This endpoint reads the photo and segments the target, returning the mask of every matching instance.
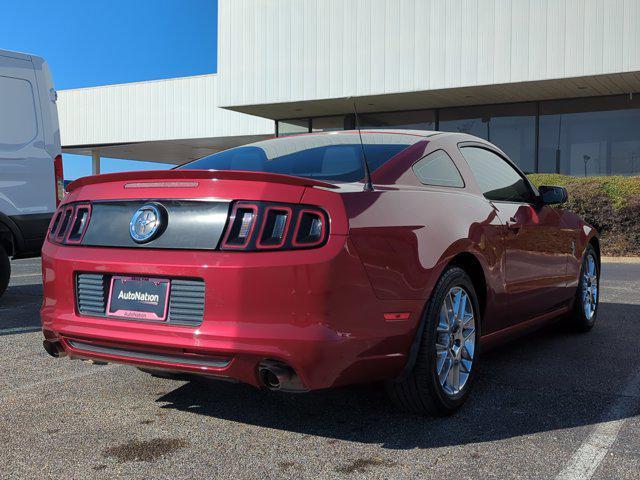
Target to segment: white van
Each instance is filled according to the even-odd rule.
[[[60,136],[56,103],[57,96],[47,64],[41,57],[0,50],[0,297],[4,292],[9,281],[10,271],[9,257],[20,258],[39,255],[50,219],[64,192]]]

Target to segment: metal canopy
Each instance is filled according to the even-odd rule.
[[[359,113],[410,110],[533,101],[622,94],[640,92],[640,72],[621,73],[536,81],[532,81],[429,90],[412,91],[355,97]],[[353,106],[353,100],[342,97],[313,100],[226,106],[224,108],[257,116],[276,120],[351,113]]]
[[[179,165],[189,161],[233,147],[271,138],[274,135],[247,135],[243,136],[165,140],[123,143],[63,146],[62,151],[66,153],[92,156],[96,153],[99,157],[138,160]]]

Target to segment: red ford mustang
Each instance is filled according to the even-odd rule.
[[[529,331],[560,316],[586,331],[593,326],[598,308],[599,245],[595,230],[571,212],[548,206],[566,201],[566,191],[560,187],[534,187],[504,153],[491,144],[467,134],[380,130],[355,132],[313,134],[268,140],[229,150],[194,161],[175,170],[104,175],[82,178],[69,185],[69,194],[54,216],[43,252],[44,301],[41,313],[46,350],[53,355],[134,365],[156,375],[201,374],[283,391],[305,391],[359,382],[386,381],[391,397],[407,411],[447,415],[464,403],[478,367],[480,349]]]

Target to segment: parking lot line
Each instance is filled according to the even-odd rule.
[[[35,332],[41,330],[41,326],[31,326],[27,327],[16,327],[4,329],[0,329],[0,335],[8,334],[21,333]]]
[[[638,398],[640,394],[640,372],[628,381],[627,385],[611,408],[605,415],[602,420],[574,454],[566,466],[557,476],[556,480],[586,480],[591,478],[606,455],[615,442],[623,425],[628,417],[632,416],[638,407]]]

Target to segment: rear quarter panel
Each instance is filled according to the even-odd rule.
[[[577,288],[582,261],[585,251],[588,245],[593,239],[599,237],[596,229],[588,224],[578,215],[562,208],[558,208],[559,222],[561,229],[567,232],[572,236],[576,246],[568,257],[567,268],[568,288]]]
[[[487,285],[487,309],[484,317],[490,320],[485,325],[485,334],[501,325],[500,306],[505,304],[503,277],[503,254],[500,238],[504,229],[491,204],[466,191],[443,187],[404,187],[402,188],[343,195],[350,224],[350,235],[361,259],[376,295],[382,299],[419,299],[426,302],[443,270],[456,255],[465,252],[474,255],[479,261],[484,271]]]

